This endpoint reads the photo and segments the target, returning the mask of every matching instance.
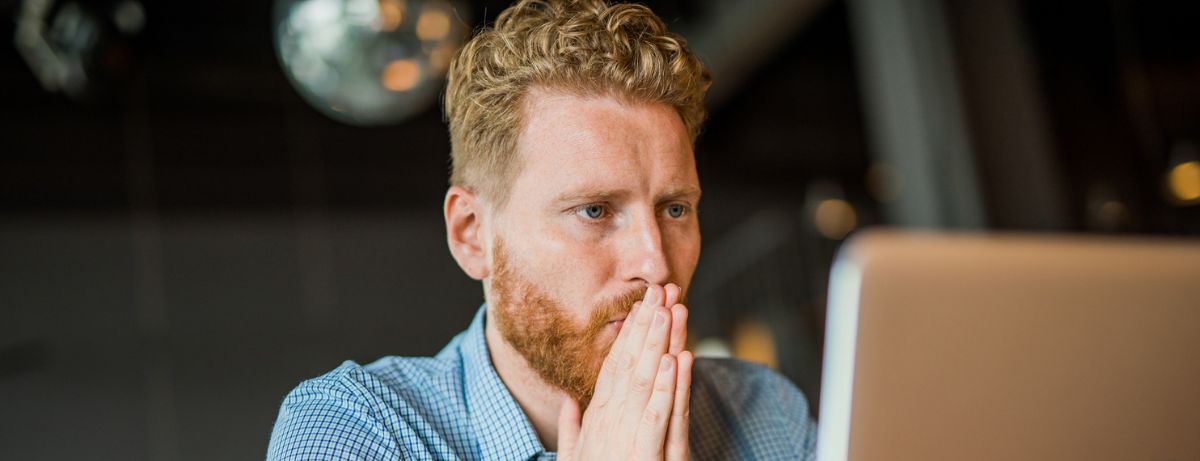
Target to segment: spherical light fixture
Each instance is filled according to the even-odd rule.
[[[347,124],[369,126],[392,124],[425,110],[436,101],[450,57],[461,45],[469,29],[463,10],[450,0],[277,0],[275,6],[275,46],[282,68],[293,85],[308,103],[326,115]]]

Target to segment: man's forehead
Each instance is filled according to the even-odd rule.
[[[527,104],[526,123],[518,147],[523,180],[536,181],[539,188],[552,188],[555,195],[568,195],[633,192],[635,188],[652,188],[654,193],[699,193],[690,139],[678,115],[671,107],[664,104],[631,103],[601,96],[586,97],[558,94],[533,93],[529,96],[536,100]]]
[[[562,151],[536,154],[525,165],[520,180],[533,185],[546,197],[556,201],[614,201],[648,194],[658,198],[669,198],[699,197],[700,189],[693,162],[689,160],[661,158],[667,156],[678,156],[677,153],[652,153],[645,155],[635,152],[578,152]]]
[[[630,146],[654,147],[659,150],[678,150],[691,152],[691,144],[681,119],[676,111],[665,103],[636,102],[613,96],[600,95],[586,96],[543,91],[530,92],[523,113],[523,126],[518,144],[520,151],[543,151],[547,148],[557,148],[581,155],[602,155],[610,153],[605,147]]]

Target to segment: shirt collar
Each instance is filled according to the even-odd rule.
[[[467,406],[473,432],[476,436],[482,459],[529,459],[544,453],[545,449],[541,443],[527,418],[499,377],[491,360],[485,336],[486,303],[479,310],[467,331],[460,346],[464,362]]]

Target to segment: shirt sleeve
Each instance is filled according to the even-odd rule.
[[[303,382],[285,397],[271,434],[267,455],[267,460],[334,460],[403,459],[401,451],[386,429],[379,422],[355,382],[348,376],[344,366],[327,375]]]

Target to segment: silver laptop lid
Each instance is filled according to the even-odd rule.
[[[831,275],[817,460],[1200,460],[1200,245],[1195,241],[1120,239],[1116,238],[952,235],[879,231],[860,234],[842,248]]]

